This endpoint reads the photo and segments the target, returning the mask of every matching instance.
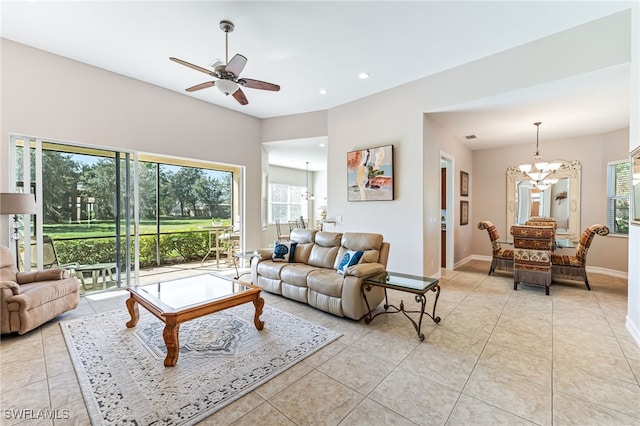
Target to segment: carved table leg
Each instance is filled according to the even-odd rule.
[[[163,332],[163,336],[167,350],[167,355],[164,361],[164,366],[175,366],[177,362],[179,353],[179,324],[175,323],[175,318],[167,318],[165,327]]]
[[[126,305],[131,318],[131,320],[126,323],[127,328],[131,328],[135,326],[139,319],[139,314],[138,305],[135,299],[131,295],[126,301]]]
[[[256,329],[261,330],[262,330],[264,326],[264,322],[259,319],[260,315],[262,314],[263,308],[265,302],[263,298],[259,297],[259,294],[257,298],[253,300],[253,303],[255,307],[254,322]]]

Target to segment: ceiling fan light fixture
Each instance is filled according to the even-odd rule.
[[[223,79],[216,81],[215,85],[220,91],[221,92],[227,96],[236,92],[239,88],[238,84],[233,81],[224,79]]]

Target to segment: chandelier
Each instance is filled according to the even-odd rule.
[[[314,194],[309,191],[308,167],[309,163],[307,160],[306,165],[306,191],[302,194],[301,195],[302,199],[307,200],[305,201],[314,200],[315,198]]]
[[[520,164],[518,168],[522,174],[530,179],[533,185],[541,191],[548,189],[552,185],[558,182],[558,179],[554,179],[552,176],[562,165],[562,163],[556,161],[550,162],[541,161],[541,157],[539,153],[539,127],[542,122],[537,122],[533,124],[537,127],[536,144],[536,152],[534,156],[534,163]]]

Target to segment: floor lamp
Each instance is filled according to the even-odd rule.
[[[11,193],[0,193],[0,214],[4,214],[13,215],[13,228],[10,239],[15,241],[16,266],[18,269],[20,264],[19,247],[19,241],[21,237],[20,230],[19,214],[36,214],[36,204],[33,194]]]

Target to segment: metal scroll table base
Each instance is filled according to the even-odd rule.
[[[419,340],[423,341],[425,336],[421,331],[422,321],[425,314],[437,324],[441,321],[441,318],[435,314],[437,303],[440,293],[440,287],[438,283],[424,292],[415,295],[415,302],[420,304],[420,310],[406,310],[402,299],[399,307],[389,304],[386,287],[377,283],[373,283],[365,281],[361,287],[361,291],[369,313],[365,317],[364,322],[368,324],[376,317],[383,314],[398,313],[400,312],[411,321],[417,333]],[[372,315],[372,311],[367,300],[366,293],[371,291],[374,286],[384,287],[385,297],[384,311]],[[425,312],[426,304],[426,294],[429,290],[436,293],[432,313]],[[420,313],[418,323],[408,313]],[[402,289],[394,288],[395,290],[403,291]],[[389,311],[390,308],[394,310]]]

